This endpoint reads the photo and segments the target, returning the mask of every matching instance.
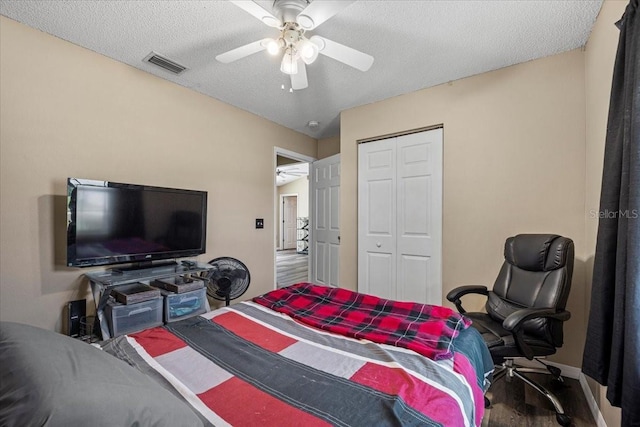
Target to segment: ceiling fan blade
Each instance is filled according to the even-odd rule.
[[[315,35],[310,38],[310,41],[318,46],[319,50],[319,53],[344,63],[363,72],[369,70],[374,61],[373,57],[360,51],[325,38]]]
[[[230,63],[266,49],[267,43],[271,40],[267,38],[247,44],[218,55],[216,56],[216,60],[223,63]]]
[[[279,28],[282,26],[282,22],[271,13],[260,6],[253,1],[245,0],[228,0],[232,3],[258,19],[267,25],[272,27]]]
[[[305,30],[311,30],[317,27],[357,0],[341,0],[337,1],[323,0],[315,0],[298,15],[296,19],[297,23]]]
[[[291,86],[293,90],[299,90],[304,89],[308,87],[308,83],[305,63],[300,59],[298,59],[298,72],[295,74],[291,74]]]

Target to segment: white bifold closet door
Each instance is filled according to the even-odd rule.
[[[358,155],[358,291],[390,299],[442,305],[442,157],[443,135],[442,128],[359,144]]]

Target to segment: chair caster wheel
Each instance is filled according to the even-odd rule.
[[[554,366],[547,365],[546,367],[549,372],[556,378],[561,378],[561,369],[558,368]]]
[[[560,385],[565,382],[564,381],[561,370],[558,368],[553,366],[547,365],[547,369],[554,378],[553,377],[552,381],[557,384]]]
[[[562,426],[570,426],[571,424],[571,417],[570,417],[565,414],[556,413],[556,419],[559,425],[560,424]]]

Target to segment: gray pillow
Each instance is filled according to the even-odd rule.
[[[85,426],[203,426],[202,421],[187,404],[126,363],[84,342],[50,331],[18,323],[0,322],[0,426]]]

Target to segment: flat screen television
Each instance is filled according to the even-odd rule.
[[[207,192],[200,191],[158,187],[74,178],[67,179],[67,266],[84,267],[115,264],[134,263],[134,267],[153,266],[153,261],[195,256],[206,252]]]

